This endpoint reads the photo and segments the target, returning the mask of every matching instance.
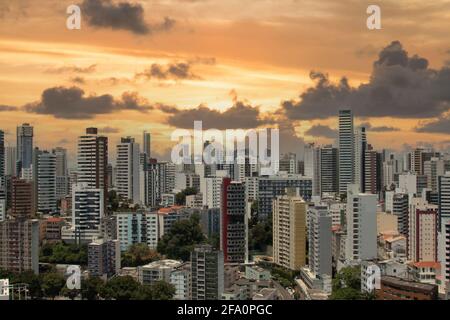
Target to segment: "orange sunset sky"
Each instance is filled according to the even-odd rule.
[[[15,127],[25,121],[35,126],[35,144],[41,148],[64,147],[74,153],[77,138],[87,126],[96,126],[110,138],[111,151],[121,136],[135,136],[140,142],[142,130],[152,132],[154,155],[165,155],[170,147],[170,133],[177,127],[192,128],[194,119],[203,120],[205,126],[221,129],[229,128],[280,127],[282,142],[295,152],[300,151],[304,142],[332,143],[335,137],[337,109],[341,106],[349,106],[354,110],[357,124],[369,125],[368,140],[378,149],[387,148],[401,150],[407,146],[423,145],[448,150],[450,143],[450,1],[439,0],[427,1],[405,0],[377,1],[382,13],[382,30],[368,30],[366,26],[366,7],[374,3],[358,0],[321,1],[315,0],[150,0],[146,1],[124,0],[0,0],[0,129],[5,131],[7,144],[15,144]],[[66,7],[74,3],[81,7],[82,21],[81,30],[67,30],[66,25]]]

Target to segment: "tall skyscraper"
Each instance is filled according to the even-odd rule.
[[[246,215],[245,190],[245,185],[241,182],[237,182],[233,181],[229,178],[224,178],[222,185],[222,194],[221,227],[220,238],[221,250],[223,251],[225,262],[230,263],[243,263],[248,261],[248,228]]]
[[[294,188],[289,188],[285,190],[286,194],[278,196],[273,202],[273,251],[274,263],[292,270],[298,270],[306,264],[306,219],[307,203],[298,195],[298,191]]]
[[[354,168],[354,183],[358,184],[362,187],[361,191],[365,192],[365,158],[367,146],[366,127],[361,127],[356,129],[355,136],[355,144],[354,148],[355,154],[354,159],[355,163]]]
[[[377,194],[380,190],[380,180],[381,176],[380,167],[381,166],[380,159],[378,152],[370,145],[368,145],[365,152],[364,181],[364,186],[361,186],[363,192],[373,194]]]
[[[314,143],[311,143],[305,146],[304,155],[304,177],[311,178],[312,182],[312,195],[316,196],[320,194],[321,190],[320,189],[321,185],[320,176],[320,148],[316,147]],[[336,175],[336,179],[338,178]]]
[[[108,137],[99,136],[97,128],[87,128],[85,135],[79,137],[78,142],[77,167],[77,183],[87,183],[88,188],[98,189],[98,188],[102,189],[106,199],[107,198],[108,190],[108,176],[107,172],[108,160]],[[106,203],[104,205],[106,208]]]
[[[91,188],[88,183],[79,183],[73,186],[72,195],[72,223],[74,230],[74,234],[75,240],[88,241],[92,241],[93,238],[99,237],[101,229],[101,221],[105,213],[104,202],[104,193],[103,189],[97,188]]]
[[[320,276],[321,275],[326,274],[330,276],[332,275],[332,241],[331,237],[332,233],[332,218],[326,205],[322,206],[319,205],[314,207],[310,211],[308,228],[309,238],[309,250],[308,255],[309,267],[311,271]]]
[[[347,185],[353,183],[354,179],[354,136],[353,119],[353,115],[351,110],[340,110],[339,113],[339,192],[343,193],[347,192]]]
[[[338,168],[338,149],[333,147],[331,145],[320,148],[320,194],[327,193],[339,193]]]
[[[224,289],[224,255],[222,251],[214,250],[210,245],[203,245],[195,248],[191,253],[191,296],[192,300],[220,300]]]
[[[34,131],[32,126],[31,126],[27,122],[22,125],[17,127],[17,145],[16,143],[17,149],[17,155],[16,159],[18,163],[17,167],[18,175],[24,169],[28,169],[32,166],[33,143],[33,139]]]
[[[147,161],[148,162],[151,157],[151,133],[144,131],[143,134],[143,153],[145,154]]]
[[[346,252],[345,256],[347,261],[354,261],[371,260],[377,258],[377,218],[376,214],[377,210],[377,196],[372,194],[366,194],[360,193],[359,185],[353,184],[348,185],[346,215],[347,229]]]
[[[5,148],[4,131],[0,130],[0,180],[3,180],[2,179],[6,173],[5,166]],[[2,182],[0,181],[0,182],[1,184]]]
[[[393,195],[392,206],[392,214],[396,216],[397,218],[398,232],[408,238],[409,228],[409,195],[405,193],[396,193]]]
[[[16,176],[17,174],[17,170],[16,151],[16,147],[14,146],[6,146],[5,149],[5,174],[11,176]]]
[[[442,283],[445,285],[449,285],[450,281],[450,242],[447,240],[450,239],[450,172],[446,172],[445,175],[439,177],[439,207],[440,242],[439,240],[440,250],[441,271]]]
[[[56,212],[57,208],[56,187],[56,158],[55,154],[35,148],[33,156],[33,172],[34,194],[37,211],[45,214]]]
[[[116,171],[117,169],[116,184],[118,195],[130,200],[134,203],[140,203],[140,181],[139,177],[140,171],[140,157],[139,144],[135,143],[135,138],[127,137],[125,138],[121,138],[121,143],[117,145],[117,152]]]

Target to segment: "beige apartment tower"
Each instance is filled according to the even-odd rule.
[[[287,188],[285,195],[278,196],[273,202],[273,254],[274,262],[279,265],[292,270],[298,270],[306,264],[306,220],[307,204],[298,194],[296,189]]]

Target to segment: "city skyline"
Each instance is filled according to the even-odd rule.
[[[352,108],[357,125],[366,124],[371,143],[376,150],[387,146],[398,151],[406,146],[433,145],[436,149],[448,150],[448,120],[449,98],[443,91],[449,83],[448,76],[449,45],[444,31],[448,29],[446,16],[450,9],[448,1],[435,1],[431,4],[406,1],[382,1],[383,29],[372,31],[365,27],[366,7],[353,1],[331,2],[297,1],[267,2],[238,9],[235,0],[220,4],[215,1],[132,1],[143,11],[134,25],[119,20],[114,26],[106,21],[99,25],[92,21],[97,13],[88,9],[100,1],[80,1],[83,18],[81,30],[67,30],[65,9],[72,1],[47,1],[48,5],[37,5],[31,1],[21,0],[0,5],[1,24],[7,24],[14,28],[1,28],[0,39],[0,85],[5,89],[0,94],[1,115],[4,120],[5,140],[12,145],[16,126],[28,121],[36,129],[35,144],[44,149],[59,146],[67,148],[73,165],[77,135],[87,127],[97,126],[102,134],[109,136],[111,145],[116,145],[123,136],[132,136],[139,140],[144,130],[151,132],[154,155],[167,157],[170,132],[176,128],[193,128],[193,120],[202,120],[207,127],[223,129],[227,126],[247,128],[279,126],[286,151],[300,152],[304,142],[332,143],[336,135],[337,108]],[[367,97],[386,98],[380,83],[390,84],[390,100],[378,102]],[[406,100],[415,90],[421,95],[421,99]],[[68,97],[74,97],[75,103],[69,103]],[[106,4],[100,10],[112,9]],[[373,95],[365,94],[367,88]]]

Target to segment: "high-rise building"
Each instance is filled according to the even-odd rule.
[[[324,206],[319,205],[314,207],[310,210],[308,227],[309,251],[308,253],[309,269],[317,275],[321,275],[326,274],[330,276],[332,275],[332,218],[328,211],[328,206],[324,205]]]
[[[107,240],[100,238],[98,239],[94,239],[88,246],[88,267],[89,275],[95,277],[104,277],[109,278],[115,275],[120,271],[121,261],[121,255],[119,241],[117,240]]]
[[[427,178],[427,188],[430,188],[433,192],[437,192],[438,190],[438,177],[443,175],[445,174],[445,170],[446,164],[445,160],[434,157],[429,160],[424,162],[424,174]]]
[[[101,227],[101,220],[104,216],[105,209],[104,206],[104,189],[94,188],[89,187],[89,183],[80,183],[73,186],[72,195],[72,222],[75,240],[86,241],[90,241],[100,235]]]
[[[377,210],[377,196],[372,194],[366,194],[360,193],[359,185],[351,184],[348,186],[346,216],[347,229],[346,252],[345,256],[347,261],[359,261],[377,259],[377,218],[376,214]]]
[[[380,168],[381,164],[380,162],[379,153],[373,149],[371,145],[368,145],[365,154],[365,164],[364,168],[365,172],[364,177],[364,183],[365,181],[363,192],[373,194],[377,194],[380,190],[380,177],[381,179]]]
[[[295,153],[289,153],[282,155],[279,165],[279,171],[288,172],[286,173],[293,174],[297,174],[298,172],[298,164],[297,157]]]
[[[117,146],[117,155],[116,168],[117,172],[116,179],[116,186],[118,195],[130,200],[135,204],[140,202],[140,180],[139,176],[140,172],[140,157],[139,144],[135,143],[134,138],[128,137],[124,138],[121,138],[121,142]]]
[[[6,146],[5,149],[5,174],[11,176],[17,176],[17,170],[16,151],[16,147],[14,146]]]
[[[320,194],[327,193],[339,193],[338,166],[338,149],[333,147],[331,146],[325,146],[320,149]]]
[[[258,215],[261,219],[270,218],[272,214],[272,203],[274,198],[285,193],[286,188],[297,188],[299,191],[299,195],[306,201],[310,201],[312,194],[312,179],[304,177],[300,175],[279,174],[272,176],[262,176],[259,180],[259,188],[258,192],[259,196],[258,203]]]
[[[411,152],[411,156],[410,160],[411,162],[410,167],[412,172],[418,175],[422,175],[423,173],[423,165],[424,163],[423,158],[424,150],[421,148],[417,148]]]
[[[151,156],[151,133],[144,131],[143,134],[143,152],[145,155],[146,160],[147,158],[147,163]]]
[[[414,262],[433,262],[438,261],[438,217],[437,206],[431,205],[429,204],[421,198],[412,198],[410,208],[408,246],[408,259]]]
[[[294,188],[288,188],[285,195],[280,195],[276,197],[273,202],[273,251],[274,263],[292,270],[298,270],[306,264],[306,221],[307,203],[298,195],[298,191]]]
[[[34,194],[37,211],[43,213],[54,213],[57,209],[56,186],[56,158],[55,154],[35,148],[35,151],[33,155],[33,172]]]
[[[108,159],[108,137],[99,136],[97,128],[86,128],[86,134],[78,138],[77,170],[77,183],[87,183],[87,187],[94,189],[102,189],[106,199],[108,192],[108,177],[107,173]],[[72,179],[71,183],[75,183]],[[104,203],[104,207],[106,207],[106,203]]]
[[[355,151],[354,159],[355,163],[354,168],[354,183],[359,184],[364,192],[365,184],[365,165],[366,161],[365,159],[367,147],[367,143],[366,128],[364,127],[360,127],[356,130],[354,138],[355,140],[354,153]]]
[[[0,181],[5,176],[6,171],[5,166],[5,148],[4,131],[0,130]],[[1,183],[2,183],[1,181],[0,182]]]
[[[404,193],[394,193],[392,201],[392,214],[397,217],[398,233],[408,238],[409,228],[409,195]]]
[[[221,297],[224,290],[224,255],[222,251],[214,250],[210,245],[203,245],[195,248],[191,253],[191,296],[192,300],[219,300]]]
[[[320,176],[320,148],[316,147],[314,143],[311,143],[305,146],[304,155],[304,176],[312,180],[312,195],[316,196],[320,195],[321,190],[320,189],[321,185]],[[338,178],[336,175],[336,179]]]
[[[351,110],[340,110],[339,113],[339,192],[343,193],[347,192],[347,185],[353,183],[354,179],[354,136],[353,119],[353,115]]]
[[[230,263],[243,263],[248,261],[248,225],[246,215],[245,190],[245,185],[241,182],[231,181],[231,178],[224,178],[222,185],[221,225],[220,238],[221,249],[223,252],[225,262]]]
[[[16,273],[22,273],[26,271],[32,271],[37,275],[39,271],[39,221],[28,219],[25,216],[17,217],[0,222],[0,269]]]
[[[33,183],[28,181],[16,178],[12,178],[11,203],[11,208],[12,206],[11,215],[14,216],[24,216],[28,218],[34,216],[35,212],[34,200],[33,191],[34,193]]]
[[[18,175],[24,169],[28,169],[32,166],[33,144],[33,139],[34,131],[32,126],[31,126],[27,122],[22,125],[17,127],[16,134],[17,132],[17,141],[16,148],[17,154],[16,159],[18,163],[17,167]]]
[[[450,172],[446,172],[445,175],[439,177],[438,183],[439,195],[439,216],[440,238],[439,244],[440,246],[440,250],[441,272],[442,282],[445,286],[450,283],[450,242],[447,240],[450,239]]]
[[[120,212],[115,214],[117,225],[117,238],[120,242],[120,247],[121,251],[126,251],[131,245],[139,243],[145,243],[150,248],[156,250],[158,242],[159,236],[158,214],[155,212]]]

